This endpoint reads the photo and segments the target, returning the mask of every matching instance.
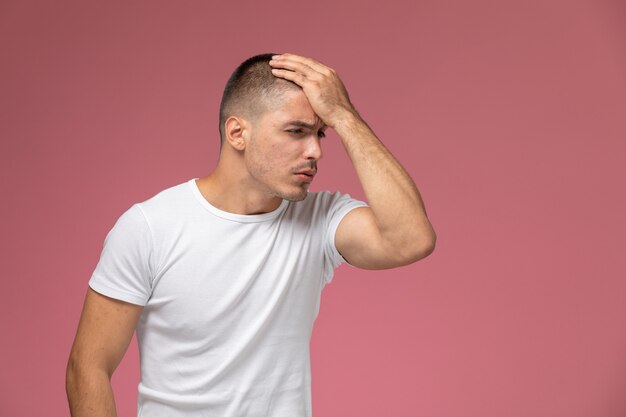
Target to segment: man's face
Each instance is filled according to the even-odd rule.
[[[322,156],[320,140],[326,127],[312,109],[302,89],[288,89],[258,120],[254,126],[244,154],[246,166],[250,174],[268,194],[293,201],[299,201],[305,199],[310,184],[317,169],[317,162]],[[297,174],[304,171],[312,175]]]

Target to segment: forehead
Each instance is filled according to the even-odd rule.
[[[322,128],[326,126],[313,110],[304,92],[300,89],[291,89],[284,92],[276,101],[272,107],[265,115],[265,120],[273,126],[281,127],[292,122],[301,122],[300,125],[310,125],[311,127]]]

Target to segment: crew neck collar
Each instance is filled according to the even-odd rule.
[[[187,183],[193,194],[202,206],[213,214],[217,216],[228,220],[240,222],[260,222],[270,220],[281,214],[285,209],[289,203],[289,200],[283,199],[280,205],[272,211],[265,213],[248,215],[242,214],[238,214],[225,211],[218,208],[209,203],[200,191],[196,182],[197,177],[189,180]]]

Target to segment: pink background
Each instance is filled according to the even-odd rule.
[[[360,113],[415,179],[439,239],[433,255],[405,268],[372,272],[341,266],[324,294],[312,342],[314,416],[619,417],[626,415],[626,186],[626,7],[622,1],[525,1],[277,2],[40,2],[4,0],[0,6],[0,116],[1,276],[0,416],[69,416],[64,384],[65,368],[89,279],[99,257],[105,235],[123,210],[163,189],[212,171],[218,152],[218,105],[227,76],[246,57],[263,52],[291,52],[313,57],[337,70]],[[358,179],[334,131],[330,133],[312,190],[336,189],[364,199]],[[135,340],[113,378],[119,416],[134,416],[139,372]]]

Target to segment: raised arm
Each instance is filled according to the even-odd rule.
[[[66,370],[66,389],[70,410],[72,417],[117,417],[111,382],[112,374],[119,364],[128,348],[143,306],[120,301],[100,294],[89,287],[86,294],[77,332],[71,351]]]
[[[435,249],[436,234],[428,219],[424,205],[417,187],[404,168],[375,135],[353,106],[343,84],[334,70],[313,59],[291,54],[283,54],[270,61],[275,75],[294,82],[301,86],[315,113],[329,126],[337,132],[353,164],[365,192],[369,206],[356,208],[344,216],[336,231],[335,242],[337,249],[350,264],[367,269],[385,269],[412,263],[428,255]]]
[[[351,265],[369,269],[382,269],[395,267],[412,263],[430,254],[435,249],[436,233],[429,221],[420,193],[410,176],[397,160],[383,145],[364,121],[356,114],[348,114],[335,128],[342,140],[344,146],[355,168],[365,192],[369,206],[352,210],[340,222],[335,236],[337,249]]]

